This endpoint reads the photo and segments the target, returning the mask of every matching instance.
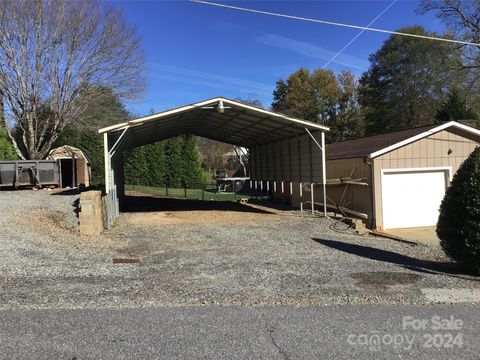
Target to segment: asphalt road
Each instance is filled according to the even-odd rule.
[[[13,310],[0,312],[0,359],[228,359],[369,359],[373,358],[392,359],[478,359],[480,348],[478,337],[480,330],[480,315],[476,306],[456,305],[405,306],[401,305],[347,305],[303,308],[287,307],[193,307],[78,310],[67,309],[43,310]],[[435,329],[440,325],[450,326],[448,330]]]

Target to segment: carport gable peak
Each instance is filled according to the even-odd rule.
[[[320,124],[264,109],[249,105],[223,97],[216,97],[214,98],[139,118],[131,120],[97,130],[100,134],[111,133],[116,133],[122,130],[132,128],[136,128],[153,124],[160,126],[175,126],[166,120],[172,120],[172,117],[180,117],[172,121],[182,121],[182,116],[185,116],[193,111],[205,111],[213,119],[218,120],[218,115],[229,116],[231,111],[237,112],[227,120],[232,121],[238,120],[249,122],[240,116],[247,115],[251,118],[250,124],[238,130],[238,132],[244,132],[249,129],[258,128],[261,123],[264,127],[263,134],[257,142],[267,143],[272,135],[282,130],[292,129],[296,128],[299,132],[303,132],[307,129],[324,132],[329,131],[329,127]],[[199,136],[207,135],[215,140],[235,143],[230,138],[221,139],[223,134],[198,134],[198,128],[192,129],[185,128],[185,130]],[[217,113],[216,108],[221,102],[227,111]],[[237,132],[231,130],[227,133],[230,137],[234,138]],[[251,145],[242,143],[241,139],[238,139],[238,145]],[[180,129],[183,124],[177,123],[178,126]],[[296,136],[295,131],[289,135]],[[204,119],[207,117],[199,117],[199,119]],[[205,121],[200,125],[206,125]],[[164,120],[163,124],[158,122]],[[271,125],[264,124],[266,122]]]

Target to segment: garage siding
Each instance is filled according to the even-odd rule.
[[[379,230],[383,229],[382,202],[382,190],[381,177],[382,169],[428,168],[452,167],[451,177],[455,174],[461,164],[478,145],[478,142],[468,138],[469,135],[459,133],[461,131],[449,129],[434,134],[376,158],[372,160],[374,165],[375,203],[375,210],[376,226]]]
[[[371,167],[363,157],[359,158],[335,159],[327,160],[327,179],[351,176],[353,169],[353,178],[365,178],[369,186],[349,185],[344,197],[344,202],[349,209],[359,212],[367,214],[368,218],[367,225],[371,226],[371,222],[373,213],[372,186],[372,174]],[[327,186],[327,197],[339,205],[345,186],[341,185],[339,186]],[[321,199],[321,187],[317,187],[314,193],[315,199]]]

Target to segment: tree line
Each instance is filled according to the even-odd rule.
[[[201,165],[200,155],[196,137],[190,136],[179,136],[170,139],[128,150],[124,153],[125,169],[125,182],[131,184],[139,183],[143,185],[158,186],[162,185],[175,186],[186,186],[206,182],[206,175]],[[102,182],[104,171],[103,139],[97,132],[98,128],[130,119],[135,117],[127,111],[124,105],[111,89],[97,89],[96,92],[103,95],[89,100],[89,105],[82,114],[80,121],[69,125],[53,146],[71,145],[84,151],[91,163],[92,177],[95,182]]]
[[[23,1],[5,0],[0,8],[0,33],[15,34],[12,38],[0,37],[0,158],[43,159],[53,146],[68,144],[84,149],[91,157],[94,176],[100,177],[103,172],[102,142],[95,129],[132,117],[122,104],[125,99],[138,94],[143,85],[144,56],[139,37],[119,9],[100,1],[81,2],[37,0],[28,7]],[[379,50],[370,56],[370,67],[357,79],[351,72],[343,71],[337,74],[330,70],[302,68],[276,83],[273,93],[272,110],[331,126],[328,142],[450,120],[478,118],[480,106],[480,48],[473,46],[458,46],[449,43],[391,35]],[[442,0],[422,0],[419,13],[434,12],[446,25],[445,35],[430,32],[419,26],[412,26],[398,30],[419,35],[442,36],[480,43],[480,14],[478,2]],[[158,174],[151,182],[161,181],[179,184],[186,181],[182,171],[174,171],[173,167],[188,168],[179,162],[200,158],[192,138],[179,138],[172,141],[146,147],[128,154],[131,160],[145,163]],[[126,169],[132,176],[140,173],[127,159]],[[168,167],[169,157],[179,160],[176,166]],[[191,178],[201,178],[196,167]],[[190,149],[190,155],[184,154],[184,147]],[[164,164],[161,170],[157,164]]]
[[[279,80],[274,91],[273,109],[294,116],[329,126],[331,130],[327,135],[329,142],[343,140],[349,138],[392,131],[451,120],[477,119],[480,108],[480,85],[478,81],[480,70],[478,65],[466,65],[464,50],[450,43],[393,35],[386,40],[381,48],[369,58],[370,68],[357,80],[351,72],[346,71],[336,74],[332,70],[320,69],[311,70],[303,68],[293,73],[285,80]],[[439,34],[428,32],[421,26],[411,26],[397,31],[425,36],[440,36]]]
[[[139,184],[151,186],[192,187],[196,187],[207,182],[207,173],[202,169],[196,136],[179,136],[167,139],[167,140],[139,147],[127,153],[127,160],[124,167],[125,175],[125,182],[129,184]]]

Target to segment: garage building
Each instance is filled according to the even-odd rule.
[[[339,178],[355,178],[359,184],[343,184],[339,186],[327,186],[327,195],[330,207],[341,207],[345,212],[365,219],[369,226],[378,230],[401,228],[431,226],[436,225],[440,205],[450,181],[461,164],[480,143],[480,130],[454,121],[446,123],[426,126],[329,144],[326,149],[327,165],[327,185],[330,179]]]

